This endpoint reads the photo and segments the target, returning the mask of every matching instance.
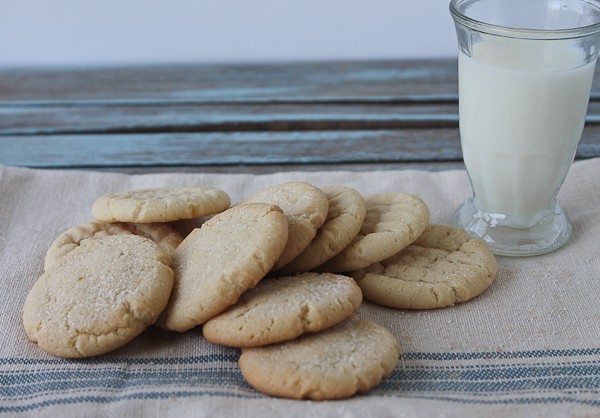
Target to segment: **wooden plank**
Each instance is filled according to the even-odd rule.
[[[454,128],[433,129],[367,130],[332,131],[183,133],[88,135],[38,135],[6,136],[0,137],[0,164],[34,167],[117,167],[179,166],[231,166],[235,165],[334,164],[421,162],[438,162],[460,161],[462,157],[458,129]],[[600,126],[586,127],[577,155],[578,159],[600,156]]]
[[[113,172],[132,174],[164,173],[173,172],[199,173],[258,174],[265,174],[281,172],[305,172],[328,171],[349,171],[353,172],[383,170],[415,170],[430,171],[453,170],[464,170],[464,164],[460,161],[438,162],[409,162],[387,163],[345,163],[335,164],[331,163],[323,164],[279,164],[257,165],[227,165],[193,166],[180,165],[176,166],[138,166],[116,167],[111,166],[103,167],[61,167],[61,169],[90,171]]]
[[[104,107],[84,106],[48,107],[44,106],[0,107],[0,135],[32,134],[138,132],[227,131],[342,129],[353,127],[360,129],[392,129],[418,125],[437,126],[456,126],[458,109],[456,104],[446,105],[382,105],[378,104],[368,105],[313,105],[259,105],[155,106],[116,106]]]
[[[224,65],[182,65],[147,67],[76,69],[4,70],[0,72],[0,89],[3,101],[56,100],[172,99],[179,100],[295,98],[434,95],[456,94],[456,60],[413,60],[413,61],[346,62]]]
[[[407,130],[275,132],[195,133],[158,134],[64,135],[0,136],[0,164],[6,164],[35,167],[101,166],[122,166],[180,165],[193,166],[252,164],[292,164],[337,163],[459,160],[461,155],[456,129],[405,129]]]
[[[272,100],[287,101],[322,98],[327,99],[376,97],[386,98],[421,97],[441,98],[457,96],[457,64],[455,59],[438,60],[421,60],[261,64],[227,65],[178,65],[147,67],[96,68],[12,69],[0,69],[0,100],[4,102],[48,101],[52,102],[77,101],[87,102],[106,101],[166,100],[183,102],[196,101],[221,101],[228,102]],[[592,90],[595,98],[600,98],[600,67],[598,67]]]
[[[269,105],[191,106],[116,106],[104,107],[86,106],[48,107],[44,106],[0,107],[0,135],[89,134],[104,133],[215,132],[254,131],[329,130],[360,129],[365,130],[427,127],[434,128],[458,126],[458,107],[457,103],[445,104],[424,104],[383,105],[379,104],[365,105],[352,104],[344,105]],[[600,124],[600,100],[589,104],[587,124]]]

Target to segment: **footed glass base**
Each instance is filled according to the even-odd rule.
[[[555,250],[564,245],[570,237],[572,232],[572,225],[566,213],[557,205],[554,212],[530,227],[524,228],[518,228],[511,226],[503,225],[502,221],[505,215],[500,214],[492,214],[481,212],[475,205],[472,198],[462,204],[455,212],[455,224],[459,227],[463,228],[473,237],[483,239],[494,254],[506,256],[530,256],[544,254]]]

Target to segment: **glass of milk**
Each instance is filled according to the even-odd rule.
[[[450,11],[455,23],[459,49],[459,121],[462,153],[474,194],[456,210],[456,224],[464,228],[473,236],[483,239],[495,254],[513,256],[537,255],[557,249],[570,238],[572,227],[566,212],[557,205],[556,197],[573,161],[578,143],[582,135],[600,41],[600,0],[451,0]]]

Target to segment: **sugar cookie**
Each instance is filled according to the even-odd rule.
[[[175,272],[175,282],[171,298],[167,307],[159,319],[158,324],[165,329],[183,332],[203,323],[236,302],[246,290],[253,287],[267,274],[281,254],[287,242],[287,220],[277,206],[266,204],[244,204],[235,206],[213,217],[185,238],[173,254],[173,268]]]
[[[495,257],[482,241],[470,238],[464,230],[441,225],[431,225],[420,238],[405,250],[390,258],[359,271],[351,273],[363,291],[364,297],[376,303],[391,307],[403,309],[426,309],[446,307],[472,299],[482,293],[493,281],[496,275],[497,266]]]
[[[239,347],[259,346],[283,341],[295,338],[305,333],[320,331],[336,324],[351,316],[360,306],[362,299],[361,291],[352,278],[345,276],[330,274],[307,273],[296,276],[265,279],[254,288],[244,293],[238,302],[227,310],[206,322],[202,330],[207,341],[218,344]]]
[[[115,235],[82,241],[82,245],[69,252],[56,265],[37,280],[26,299],[23,312],[23,323],[28,337],[46,351],[56,356],[77,358],[98,355],[111,351],[127,343],[155,321],[168,302],[173,283],[173,272],[169,266],[171,260],[155,243],[146,238],[134,235]]]
[[[288,220],[289,240],[280,258],[274,265],[273,270],[277,270],[287,264],[305,249],[316,235],[318,229],[322,226],[326,219],[329,205],[327,197],[321,190],[307,183],[299,182],[291,182],[272,186],[245,199],[243,203],[267,203],[279,206]]]
[[[125,223],[87,222],[71,228],[59,235],[50,246],[45,256],[44,263],[44,268],[46,272],[56,264],[67,254],[74,249],[80,246],[84,240],[106,236],[115,235],[126,235],[133,234],[142,236],[150,239],[155,242],[170,256],[178,245],[182,242],[183,237],[168,224],[156,223],[145,224]]]
[[[178,187],[176,188],[163,188],[134,190],[120,193],[109,193],[98,198],[93,204],[92,213],[97,220],[107,222],[127,222],[144,223],[176,221],[176,220],[197,218],[218,213],[228,208],[230,204],[230,198],[224,191],[211,187]]]
[[[389,375],[398,362],[400,347],[395,337],[388,331],[376,323],[355,317],[318,333],[304,335],[294,340],[262,347],[244,348],[239,360],[240,368],[244,377],[251,386],[266,394],[288,398],[321,400],[346,398],[360,392],[364,392],[379,384],[381,379]]]
[[[399,193],[385,193],[366,196],[367,214],[360,231],[351,244],[338,255],[317,268],[317,271],[340,272],[346,272],[360,269],[387,258],[395,254],[410,244],[420,236],[429,223],[429,210],[425,203],[418,197],[411,194]]]
[[[366,215],[366,205],[364,197],[356,190],[343,186],[326,186],[321,188],[329,200],[329,208],[326,221],[317,232],[317,234],[305,250],[288,264],[278,271],[281,274],[291,274],[309,271],[321,265],[338,254],[348,246],[357,235],[360,230]]]

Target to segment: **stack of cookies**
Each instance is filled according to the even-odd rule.
[[[474,298],[490,285],[497,271],[494,257],[482,242],[470,239],[463,230],[430,224],[428,207],[417,195],[389,193],[366,196],[345,186],[316,187],[308,183],[294,182],[271,186],[233,206],[227,193],[214,187],[197,187],[141,190],[105,195],[96,200],[91,211],[96,220],[71,228],[56,239],[46,254],[43,275],[36,281],[25,302],[23,320],[27,336],[47,352],[62,357],[84,357],[100,355],[120,347],[153,324],[170,331],[182,332],[201,326],[206,341],[242,349],[239,364],[244,378],[260,392],[288,398],[335,399],[347,397],[374,387],[395,368],[401,350],[395,337],[380,325],[356,316],[363,297],[379,304],[402,309],[424,309],[445,307]],[[207,220],[184,237],[172,226],[174,221],[202,218]]]

